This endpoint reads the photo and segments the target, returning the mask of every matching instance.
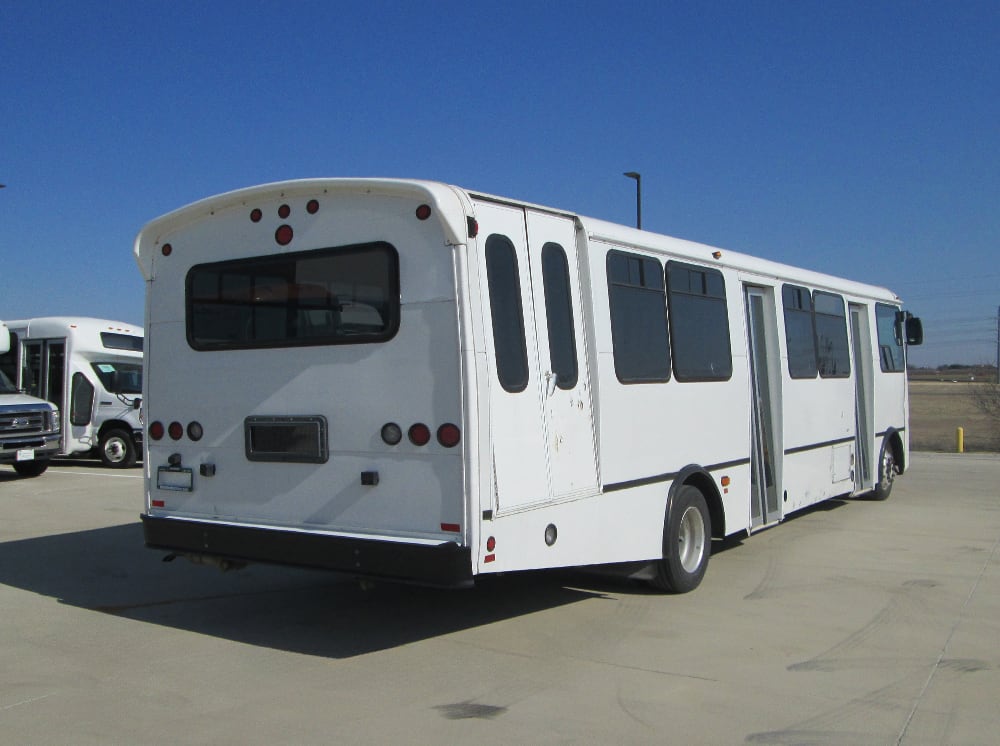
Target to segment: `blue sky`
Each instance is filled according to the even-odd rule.
[[[644,228],[891,287],[924,319],[927,343],[910,357],[917,364],[995,361],[1000,270],[1000,2],[979,2],[502,2],[58,2],[0,0],[0,208],[0,319],[60,314],[97,316],[141,324],[144,287],[131,255],[134,237],[147,220],[217,192],[276,180],[318,176],[393,176],[435,179],[628,224],[635,220],[634,185],[622,171],[642,172]]]

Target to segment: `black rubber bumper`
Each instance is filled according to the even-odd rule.
[[[353,538],[160,517],[142,514],[146,547],[184,554],[195,554],[245,562],[257,562],[326,569],[368,577],[383,578],[406,582],[451,586],[468,585],[472,582],[470,549],[452,542],[436,545],[417,545],[409,543]]]

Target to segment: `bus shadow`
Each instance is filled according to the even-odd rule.
[[[490,579],[470,590],[447,590],[378,583],[370,591],[346,576],[326,572],[258,565],[228,574],[180,560],[167,564],[162,561],[164,555],[144,548],[140,523],[0,543],[0,583],[52,598],[63,604],[138,621],[264,647],[331,658],[348,658],[499,622],[606,595],[601,588],[628,592],[628,581],[588,581],[587,576],[561,572],[535,572]]]

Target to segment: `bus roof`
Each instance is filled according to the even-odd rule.
[[[173,211],[148,223],[137,236],[134,249],[136,260],[145,278],[152,277],[152,257],[163,236],[230,207],[243,207],[251,200],[300,195],[304,196],[341,191],[413,198],[431,204],[444,228],[448,242],[458,244],[467,242],[466,215],[472,213],[472,199],[482,199],[524,208],[543,211],[575,219],[591,239],[720,265],[768,277],[899,303],[899,297],[888,289],[683,239],[676,238],[584,216],[574,213],[432,181],[383,178],[313,178],[270,183],[241,189],[202,199]]]
[[[145,335],[142,326],[119,321],[87,317],[54,316],[17,320],[6,322],[10,329],[28,338],[52,338],[72,335],[91,336],[104,332],[141,337]]]

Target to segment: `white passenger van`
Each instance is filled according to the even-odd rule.
[[[45,317],[8,322],[16,355],[7,362],[7,373],[28,393],[56,404],[65,415],[59,455],[85,454],[99,457],[106,466],[120,468],[133,467],[141,450],[143,431],[140,412],[142,384],[143,328],[122,322],[84,317]]]
[[[552,209],[436,183],[399,180],[316,179],[262,185],[203,200],[151,222],[138,235],[134,253],[147,283],[145,399],[147,410],[145,537],[147,546],[226,566],[254,561],[303,565],[411,582],[464,585],[483,574],[582,565],[623,565],[663,589],[684,593],[701,583],[713,538],[754,532],[827,498],[867,494],[884,499],[908,461],[906,343],[920,343],[920,325],[888,290]]]
[[[59,409],[52,404],[39,398],[27,395],[19,389],[7,372],[11,355],[11,335],[6,323],[0,321],[0,464],[10,464],[19,475],[25,477],[38,477],[47,470],[52,456],[58,453],[61,422]]]

